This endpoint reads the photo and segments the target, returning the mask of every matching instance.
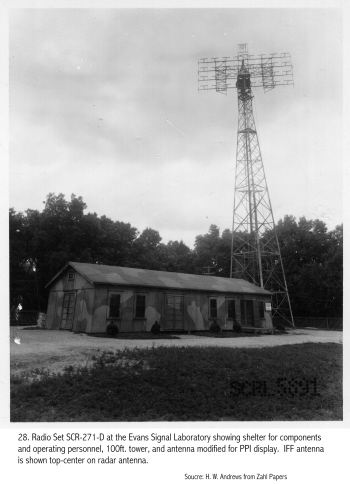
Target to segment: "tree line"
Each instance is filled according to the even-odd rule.
[[[158,231],[148,228],[141,232],[127,223],[112,220],[104,215],[100,217],[95,213],[85,213],[87,207],[82,198],[72,194],[69,202],[62,194],[48,193],[42,211],[28,209],[23,214],[11,208],[9,213],[10,229],[10,306],[12,311],[20,304],[23,310],[46,310],[48,293],[44,285],[69,261],[81,262],[196,274],[203,274],[208,266],[212,275],[226,277],[230,276],[231,232],[228,228],[222,231],[215,225],[211,225],[207,234],[196,236],[193,250],[181,241],[170,241],[165,245]],[[333,231],[328,231],[326,224],[319,220],[306,220],[304,216],[298,220],[287,214],[276,226],[293,313],[296,316],[314,316],[333,317],[342,315],[343,285],[343,226],[339,225]]]

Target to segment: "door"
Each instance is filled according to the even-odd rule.
[[[184,309],[183,296],[165,295],[166,301],[165,315],[164,330],[184,330]]]
[[[72,330],[74,315],[75,303],[76,293],[74,292],[64,293],[61,323],[60,329]]]
[[[252,327],[254,327],[254,313],[253,300],[241,300],[241,321],[243,326]]]

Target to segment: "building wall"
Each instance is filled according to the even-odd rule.
[[[50,289],[47,312],[45,327],[49,329],[62,329],[62,318],[64,295],[69,292],[75,293],[75,300],[74,315],[71,330],[81,332],[91,332],[92,314],[93,306],[94,286],[79,274],[75,272],[75,277],[73,281],[68,281],[68,270],[65,270],[55,282]]]
[[[160,323],[162,329],[168,329],[166,323],[166,295],[183,296],[183,330],[208,330],[213,320],[209,318],[209,297],[217,298],[217,320],[223,330],[233,330],[233,319],[228,319],[226,301],[227,297],[236,299],[236,320],[241,322],[240,303],[241,299],[253,300],[254,318],[256,327],[272,328],[271,312],[265,312],[265,321],[260,320],[259,309],[259,301],[270,302],[270,298],[265,296],[259,297],[248,295],[225,295],[216,293],[188,292],[177,290],[153,289],[142,290],[137,288],[108,286],[100,286],[95,287],[94,307],[91,331],[89,327],[86,332],[100,333],[105,332],[108,324],[112,321],[116,323],[120,332],[130,332],[149,331],[156,320]],[[109,296],[111,292],[120,294],[121,298],[120,307],[120,318],[108,318],[109,304]],[[145,317],[140,319],[135,317],[135,294],[146,295],[146,304]]]
[[[92,285],[76,272],[74,281],[68,281],[68,271],[64,271],[50,289],[46,321],[46,329],[70,329],[76,332],[97,333],[104,333],[109,323],[114,320],[121,332],[132,332],[149,331],[156,320],[160,323],[162,329],[171,330],[171,324],[175,324],[167,317],[166,296],[178,296],[176,301],[182,301],[177,312],[176,329],[188,330],[208,330],[213,320],[209,316],[209,301],[211,297],[217,300],[217,320],[223,330],[233,330],[233,319],[227,319],[227,298],[235,298],[235,319],[241,323],[241,310],[240,299],[253,300],[254,320],[254,326],[272,329],[271,313],[266,311],[264,320],[260,320],[259,307],[259,301],[271,302],[270,296],[260,296],[249,294],[230,294],[208,293],[196,291],[170,290],[151,288],[141,288],[124,286]],[[69,322],[62,322],[64,294],[75,293],[74,313]],[[120,293],[120,318],[109,318],[109,293]],[[146,305],[144,318],[135,318],[135,294],[146,295]]]

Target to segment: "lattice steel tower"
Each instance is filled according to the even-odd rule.
[[[198,68],[199,76],[199,90],[214,90],[227,95],[227,89],[236,88],[238,97],[238,125],[232,239],[230,277],[242,278],[273,292],[272,305],[272,317],[277,317],[294,326],[291,307],[275,225],[253,113],[253,100],[252,87],[263,87],[265,93],[279,85],[293,85],[292,65],[290,55],[286,53],[255,56],[248,54],[247,44],[239,44],[237,56],[224,58],[200,59]]]

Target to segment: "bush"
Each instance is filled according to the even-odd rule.
[[[217,321],[218,320],[214,320],[211,324],[209,328],[210,332],[214,333],[218,333],[221,332],[221,328]]]
[[[236,321],[234,321],[233,326],[233,331],[236,333],[241,333],[242,331],[242,327],[240,323]]]
[[[113,321],[107,326],[106,331],[109,336],[116,336],[118,333],[118,328],[117,324]]]
[[[275,321],[277,322],[273,322],[274,329],[283,333],[284,332],[286,331],[285,328],[284,324],[280,321]]]
[[[161,329],[160,325],[158,321],[155,321],[151,328],[151,332],[154,334],[159,334]]]

